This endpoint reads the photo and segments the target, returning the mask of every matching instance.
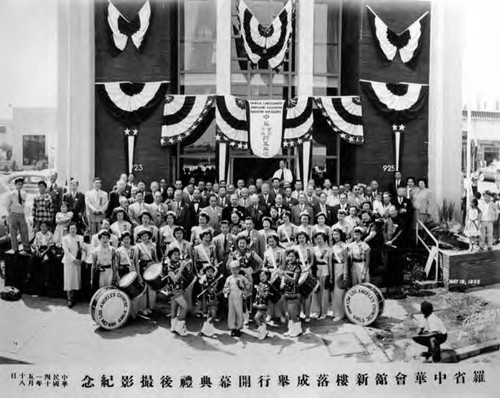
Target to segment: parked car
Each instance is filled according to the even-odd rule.
[[[500,170],[500,162],[492,162],[489,166],[485,167],[482,168],[478,170],[479,174],[479,181],[495,181],[495,177],[498,170]]]

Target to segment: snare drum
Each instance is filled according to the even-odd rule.
[[[123,276],[120,280],[118,288],[123,291],[132,299],[142,295],[146,289],[146,284],[139,279],[139,275],[134,271],[132,271]]]
[[[318,289],[320,285],[319,281],[312,276],[311,273],[307,272],[303,272],[300,276],[298,283],[298,290],[302,297],[306,298]]]
[[[146,283],[154,290],[161,290],[165,288],[168,283],[168,276],[164,272],[162,263],[155,263],[150,265],[146,268],[144,272],[143,277]]]
[[[130,313],[131,305],[130,299],[126,293],[118,289],[111,286],[107,286],[99,289],[91,299],[89,308],[91,317],[101,328],[109,330],[117,329],[127,322],[127,320]]]
[[[354,286],[345,293],[344,300],[344,307],[346,316],[352,323],[363,326],[369,325],[372,323],[383,313],[385,301],[381,292],[375,285],[368,283],[362,283]]]

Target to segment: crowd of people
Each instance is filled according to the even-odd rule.
[[[415,243],[414,230],[417,219],[425,223],[437,221],[437,209],[424,179],[405,178],[397,171],[391,186],[381,189],[377,181],[336,186],[326,179],[318,186],[313,179],[305,183],[295,180],[283,161],[269,182],[261,179],[232,183],[224,181],[213,183],[192,178],[185,184],[179,179],[170,186],[165,178],[148,184],[135,180],[134,174],[122,174],[109,193],[103,191],[101,178],[94,178],[93,189],[85,193],[79,191],[79,181],[72,179],[67,190],[57,184],[57,173],[51,173],[49,184],[42,180],[33,207],[33,225],[37,234],[32,242],[28,241],[24,209],[26,199],[22,179],[15,180],[16,190],[9,197],[9,220],[12,237],[20,231],[24,250],[46,260],[53,246],[63,250],[64,284],[68,307],[74,306],[76,292],[89,282],[93,290],[107,286],[117,286],[123,276],[134,270],[141,279],[149,266],[160,263],[169,283],[164,291],[171,299],[171,329],[180,335],[186,335],[185,321],[189,312],[207,317],[201,333],[211,336],[216,321],[226,316],[232,335],[238,336],[242,328],[253,320],[262,339],[267,335],[266,324],[273,319],[288,324],[288,336],[299,336],[302,332],[301,321],[310,322],[312,317],[322,319],[332,315],[335,322],[344,319],[343,296],[349,286],[369,281],[374,269],[384,269],[381,285],[390,290],[402,285],[401,253]],[[158,291],[148,285],[146,293],[132,300],[132,315],[150,316],[155,309]],[[12,238],[13,251],[18,251],[18,239]]]

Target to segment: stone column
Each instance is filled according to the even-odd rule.
[[[456,217],[460,211],[461,187],[462,108],[463,104],[462,93],[462,62],[464,43],[464,22],[464,15],[462,6],[460,2],[442,1],[432,1],[431,6],[431,38],[430,61],[429,118],[429,185],[435,196],[438,207],[442,207],[443,199],[455,203]]]
[[[89,189],[94,175],[95,160],[94,95],[94,66],[95,62],[94,39],[94,1],[78,0],[58,0],[58,129],[56,167],[59,173],[61,182],[68,180],[72,177],[79,180],[82,192]]]

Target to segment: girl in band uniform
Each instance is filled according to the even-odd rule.
[[[282,270],[284,268],[286,261],[286,253],[284,249],[278,245],[278,237],[275,233],[267,237],[267,249],[264,254],[263,269],[270,271],[269,283],[273,284],[271,290],[271,296],[275,294],[279,294],[279,288],[280,278],[278,274],[278,270]],[[285,307],[284,300],[281,299],[275,303],[271,299],[269,302],[266,320],[268,322],[275,317],[279,317],[283,324],[285,321]],[[274,286],[275,282],[278,286]]]
[[[342,230],[333,228],[332,233],[333,244],[332,249],[332,273],[330,274],[332,278],[330,282],[331,286],[333,286],[333,295],[332,299],[333,307],[333,321],[336,322],[341,320],[345,317],[344,306],[343,304],[345,291],[344,286],[346,285],[341,281],[347,281],[348,277],[348,268],[347,264],[348,252],[347,245],[343,239],[344,236]]]
[[[323,232],[319,232],[314,235],[314,239],[316,244],[313,249],[315,263],[317,267],[317,275],[320,285],[318,293],[319,299],[319,310],[318,319],[325,319],[328,311],[329,282],[327,285],[327,280],[330,281],[332,273],[331,250],[327,244],[327,235]]]
[[[309,239],[310,240],[312,236],[312,225],[310,225],[310,215],[308,212],[304,211],[304,212],[300,213],[300,223],[298,227],[297,228],[297,232],[302,232],[306,233]]]
[[[214,322],[217,316],[218,306],[219,302],[218,297],[219,292],[218,288],[220,277],[217,276],[217,271],[213,264],[206,264],[203,270],[204,276],[205,276],[202,283],[204,307],[206,310],[207,319],[204,323],[201,332],[205,336],[209,337],[213,336],[216,332],[214,325]]]
[[[287,336],[296,337],[303,333],[299,317],[300,305],[300,295],[298,291],[298,283],[301,272],[301,267],[298,261],[298,254],[295,249],[288,249],[286,253],[287,257],[285,268],[280,272],[282,281],[282,286],[287,306],[288,318],[288,331],[283,335]]]
[[[136,245],[135,262],[139,265],[140,275],[143,277],[145,269],[151,264],[159,262],[157,257],[155,244],[150,241],[152,234],[151,229],[138,227],[136,233],[136,234],[141,241]],[[155,307],[156,299],[156,291],[148,286],[145,294],[140,297],[140,311],[142,311],[144,315],[150,315]]]
[[[108,230],[103,229],[98,234],[98,238],[100,243],[98,247],[94,249],[92,256],[93,271],[99,273],[99,282],[98,288],[109,286],[117,286],[119,277],[118,276],[118,261],[116,249],[109,244],[111,235]]]
[[[160,236],[160,247],[162,251],[162,255],[166,254],[168,250],[169,245],[175,240],[174,235],[174,230],[176,226],[175,223],[175,212],[169,210],[166,214],[166,224],[160,228],[159,234]]]
[[[297,231],[297,226],[290,222],[290,211],[284,210],[282,213],[283,224],[278,227],[278,235],[280,243],[286,248],[289,248],[295,245],[295,239]]]
[[[312,229],[312,233],[313,237],[318,233],[320,232],[324,233],[328,238],[330,235],[330,228],[326,223],[326,214],[322,212],[321,212],[316,215],[316,224],[314,225]],[[327,242],[328,244],[328,240],[327,238]]]
[[[306,231],[301,231],[297,233],[297,240],[298,244],[294,247],[297,252],[298,257],[300,265],[301,265],[302,273],[313,273],[312,266],[313,268],[313,252],[312,247],[309,242],[310,240],[309,236]],[[302,300],[302,310],[305,316],[305,321],[306,323],[310,322],[310,317],[312,301],[312,292],[310,295]]]
[[[370,255],[370,248],[367,243],[361,240],[363,232],[362,228],[356,227],[353,231],[353,241],[347,245],[348,253],[352,263],[351,270],[352,284],[353,286],[357,284],[370,281],[369,275]]]
[[[118,259],[118,274],[120,278],[129,273],[133,271],[137,272],[138,281],[142,281],[142,277],[138,266],[135,260],[135,251],[136,251],[135,247],[131,246],[131,232],[125,231],[121,233],[120,241],[121,241],[120,247],[117,249]],[[131,310],[130,315],[134,320],[139,310],[140,298],[137,297],[131,300]]]
[[[187,334],[185,324],[188,308],[188,304],[184,295],[184,289],[185,287],[183,281],[182,274],[187,262],[180,260],[180,252],[178,248],[172,248],[167,252],[168,264],[168,276],[170,285],[169,289],[173,294],[171,301],[171,331],[175,332],[181,336],[186,336]]]
[[[240,336],[243,325],[243,291],[250,289],[251,291],[252,286],[246,277],[240,274],[240,262],[237,260],[230,260],[229,265],[231,275],[226,280],[223,291],[226,298],[228,298],[228,327],[231,331],[231,336]]]
[[[269,282],[270,272],[264,269],[260,273],[260,283],[255,286],[256,294],[255,300],[253,306],[256,311],[254,319],[257,325],[258,337],[262,341],[267,335],[266,324],[265,320],[270,296],[270,286]]]

